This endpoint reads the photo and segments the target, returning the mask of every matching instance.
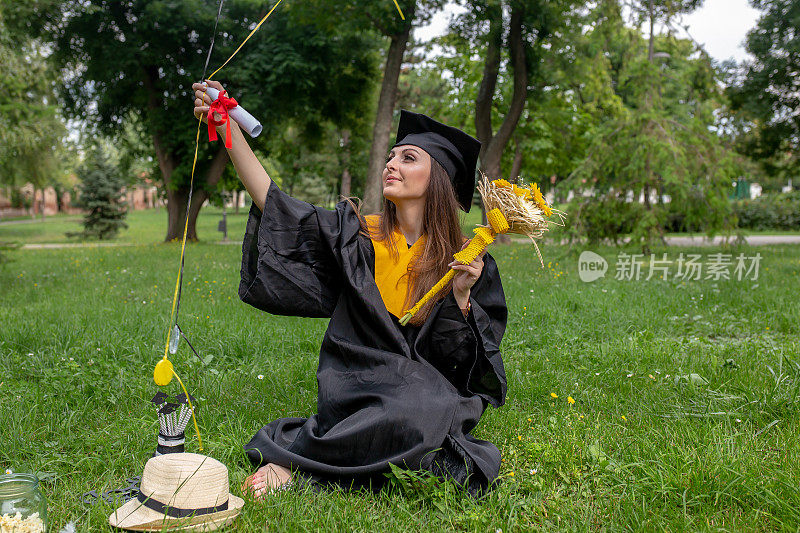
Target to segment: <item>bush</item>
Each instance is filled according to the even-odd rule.
[[[794,191],[789,193],[772,194],[766,195],[750,200],[740,200],[733,202],[734,212],[738,218],[739,227],[754,230],[800,230],[800,191]]]

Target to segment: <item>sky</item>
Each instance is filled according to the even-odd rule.
[[[694,40],[703,45],[707,52],[716,60],[720,62],[732,58],[740,62],[748,57],[743,44],[747,31],[754,27],[759,12],[750,7],[747,0],[705,0],[703,7],[690,14],[683,17],[683,23],[688,25],[688,33]],[[444,33],[451,15],[463,10],[451,4],[436,15],[428,26],[415,30],[415,38],[422,40],[426,40]]]

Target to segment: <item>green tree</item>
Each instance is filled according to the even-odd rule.
[[[677,38],[670,34],[659,36],[651,33],[646,40],[635,30],[622,27],[619,15],[606,17],[586,38],[600,43],[609,69],[607,79],[616,98],[608,98],[608,89],[581,91],[584,102],[592,102],[594,92],[610,104],[613,111],[604,116],[592,130],[592,140],[584,160],[572,174],[570,185],[576,191],[592,190],[589,198],[581,198],[572,218],[577,230],[593,239],[608,238],[616,240],[624,233],[630,233],[634,242],[640,242],[647,254],[652,241],[662,235],[670,207],[680,212],[686,225],[712,233],[731,224],[729,203],[727,197],[731,179],[737,175],[737,157],[715,131],[717,124],[715,113],[725,104],[719,87],[720,73],[713,66],[710,58],[689,41]],[[608,37],[621,38],[634,53],[619,54],[620,46],[608,46]],[[593,45],[585,45],[588,58],[597,57]],[[652,22],[654,13],[663,13],[650,9],[647,14]],[[668,196],[671,200],[669,207],[663,200]]]
[[[114,238],[120,230],[128,227],[124,220],[127,215],[127,204],[124,197],[125,180],[121,177],[118,169],[110,162],[107,154],[98,147],[94,147],[79,171],[79,196],[77,204],[86,211],[83,222],[84,230],[78,233],[66,233],[71,237],[94,238],[105,240]]]
[[[768,175],[783,179],[797,176],[800,164],[800,97],[797,88],[797,73],[800,67],[800,0],[751,0],[750,4],[763,12],[757,23],[747,36],[746,47],[752,58],[730,73],[728,93],[732,106],[744,121],[741,138],[746,150],[762,163]]]
[[[58,155],[66,130],[54,104],[57,100],[53,88],[53,78],[43,46],[40,42],[14,30],[6,25],[5,5],[0,3],[0,72],[4,73],[4,86],[0,94],[0,122],[3,126],[0,130],[0,183],[13,187],[18,187],[30,182],[34,187],[34,197],[36,189],[43,189],[58,179],[59,171],[59,160]],[[44,217],[43,201],[41,213]]]
[[[191,83],[200,79],[217,12],[217,1],[130,0],[122,2],[91,0],[78,6],[65,2],[57,12],[42,10],[44,33],[54,35],[54,56],[70,76],[66,77],[64,100],[72,115],[93,122],[102,132],[117,136],[133,115],[138,116],[139,135],[150,140],[167,198],[169,220],[165,240],[177,239],[182,234],[197,124],[191,115]],[[372,36],[359,34],[351,27],[336,28],[310,19],[308,12],[328,6],[330,2],[285,3],[275,11],[267,23],[267,28],[256,35],[219,77],[231,94],[264,124],[264,133],[251,144],[266,151],[267,139],[288,120],[307,130],[318,128],[326,121],[341,118],[340,108],[358,115],[372,86],[375,43]],[[225,5],[218,30],[212,66],[228,56],[265,12],[263,2],[252,0],[229,0]],[[201,206],[218,185],[229,159],[222,143],[208,143],[203,136],[200,145],[188,234],[190,239],[197,239],[195,222]]]

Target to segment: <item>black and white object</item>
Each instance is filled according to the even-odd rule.
[[[193,409],[190,405],[185,394],[178,395],[174,399],[159,391],[151,401],[157,405],[157,412],[159,424],[158,445],[153,457],[171,453],[184,453],[185,430],[191,417]],[[196,405],[194,397],[188,396],[192,401],[192,407]]]

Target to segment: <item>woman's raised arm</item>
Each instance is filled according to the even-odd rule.
[[[271,181],[266,171],[249,146],[241,130],[235,121],[230,120],[232,146],[228,151],[231,160],[240,179],[257,207],[263,211],[266,197]],[[200,83],[196,83],[192,85],[195,94],[194,109],[195,118],[201,118],[205,124],[211,101],[209,95],[204,93],[204,86]],[[221,92],[225,91],[221,84],[215,80],[207,83]],[[225,125],[216,126],[221,139],[225,138]]]

